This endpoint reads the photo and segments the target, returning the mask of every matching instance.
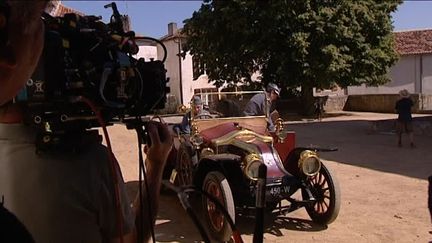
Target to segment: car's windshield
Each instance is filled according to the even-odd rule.
[[[238,117],[261,116],[266,116],[266,111],[268,104],[265,93],[262,91],[244,91],[240,92],[222,92],[200,93],[194,94],[202,99],[202,109],[196,109],[200,111],[193,115],[195,118],[200,119],[229,118]]]

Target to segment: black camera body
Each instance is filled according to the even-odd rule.
[[[45,27],[45,45],[38,66],[33,75],[24,88],[15,99],[17,103],[22,103],[25,110],[24,122],[41,128],[47,132],[60,132],[101,126],[97,119],[95,109],[99,111],[101,117],[105,122],[109,123],[147,115],[155,109],[161,109],[165,107],[168,81],[163,61],[157,60],[146,61],[142,58],[137,59],[132,56],[138,52],[134,32],[124,32],[117,18],[111,19],[111,23],[107,24],[100,21],[100,17],[90,16],[81,16],[74,14],[67,14],[62,17],[43,16]]]

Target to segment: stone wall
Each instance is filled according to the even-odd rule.
[[[324,110],[327,111],[340,111],[344,110],[345,105],[347,101],[348,97],[347,95],[344,95],[340,96],[329,96],[326,101],[324,105]]]
[[[419,108],[420,110],[425,111],[432,111],[432,95],[421,95],[419,98],[420,103]]]
[[[348,111],[373,112],[393,113],[396,111],[394,109],[396,101],[401,97],[397,94],[365,94],[361,95],[335,96],[329,96],[325,104],[325,111],[339,111],[343,110]],[[428,113],[432,112],[432,95],[418,94],[412,94],[411,97],[413,99],[415,106],[414,104],[413,112],[418,113]]]
[[[394,107],[396,102],[400,97],[398,94],[373,94],[369,95],[349,95],[347,101],[345,105],[344,110],[349,111],[377,112],[390,113],[394,113],[395,111]],[[414,102],[413,113],[421,112],[419,113],[432,111],[432,95],[412,94],[411,97]]]

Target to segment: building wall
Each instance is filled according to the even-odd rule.
[[[182,87],[183,97],[182,104],[188,105],[194,93],[193,91],[194,91],[192,87],[194,82],[193,77],[192,56],[188,53],[187,53],[184,59],[180,60],[182,61],[181,67],[182,65]]]
[[[211,83],[208,82],[208,76],[204,74],[200,76],[195,80],[193,80],[193,73],[192,56],[188,53],[187,53],[184,60],[182,60],[182,70],[183,78],[182,76],[183,84],[183,95],[184,99],[183,104],[188,105],[189,102],[192,98],[195,92],[195,90],[200,89],[209,88],[213,88],[216,86]]]
[[[349,86],[347,89],[349,95],[372,94],[397,94],[401,89],[406,89],[411,93],[432,94],[432,54],[421,54],[417,55],[403,55],[400,59],[390,70],[389,75],[392,82],[376,87],[368,87],[364,85],[358,86]]]
[[[432,54],[428,54],[430,55],[423,55],[423,67],[422,72],[423,70],[422,77],[423,75],[422,92],[424,94],[432,94]]]
[[[165,67],[167,70],[167,75],[170,79],[168,85],[171,90],[171,94],[174,95],[179,103],[180,104],[188,105],[193,96],[195,89],[206,88],[214,87],[214,85],[208,83],[208,79],[206,75],[201,75],[197,80],[193,80],[192,56],[188,52],[184,58],[179,58],[178,54],[179,52],[179,47],[178,38],[174,38],[164,41],[164,43],[168,52],[167,59],[165,63]],[[158,59],[162,59],[163,53],[163,49],[159,46],[157,51]]]
[[[137,54],[134,57],[138,59],[140,58],[144,58],[145,61],[149,61],[152,59],[156,60],[157,58],[158,60],[157,53],[157,47],[153,46],[139,45],[139,50]]]
[[[180,80],[179,62],[179,58],[177,55],[179,52],[178,42],[177,44],[173,39],[169,40],[163,42],[166,47],[167,51],[167,58],[165,62],[165,68],[167,71],[166,75],[169,79],[168,85],[170,88],[170,95],[175,96],[178,103],[181,103]],[[158,60],[162,60],[164,53],[162,47],[158,45],[157,50]]]

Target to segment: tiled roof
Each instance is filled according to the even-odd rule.
[[[426,29],[424,30],[417,30],[407,31],[395,32],[396,45],[396,49],[399,54],[402,55],[423,54],[432,53],[432,29]]]
[[[81,16],[84,16],[85,14],[79,11],[69,7],[63,6],[65,5],[60,4],[58,7],[58,8],[55,14],[57,15],[55,16],[62,16],[69,13],[74,13]]]
[[[81,16],[84,16],[85,14],[79,11],[72,8],[68,7],[64,5],[63,4],[61,0],[56,0],[54,1],[49,1],[49,2],[46,9],[45,10],[47,13],[53,16],[60,17],[65,15],[66,14],[70,13],[74,13]]]

